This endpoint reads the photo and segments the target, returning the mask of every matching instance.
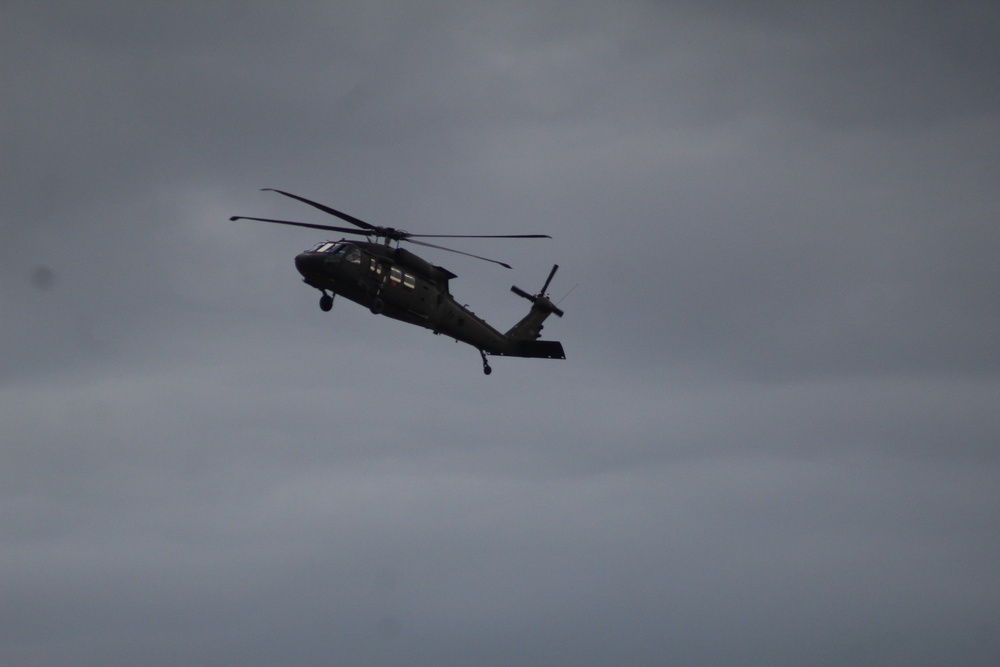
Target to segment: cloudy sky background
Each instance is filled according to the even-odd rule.
[[[1000,10],[995,3],[491,2],[5,2],[0,6],[0,663],[6,665],[844,665],[991,665],[1000,651],[1000,270],[1000,87]],[[372,222],[427,233],[551,233],[552,241],[467,241],[458,248],[508,261],[514,271],[433,250],[421,254],[457,273],[452,293],[502,330],[528,307],[508,287],[538,290],[553,262],[561,266],[550,291],[567,313],[545,328],[566,347],[567,361],[493,359],[494,374],[483,376],[477,351],[340,301],[326,314],[294,270],[293,255],[327,236],[321,232],[226,220],[237,214],[337,223],[260,187],[288,189]]]

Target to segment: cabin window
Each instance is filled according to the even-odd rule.
[[[357,264],[361,264],[361,255],[360,251],[357,247],[353,246],[347,246],[344,255],[344,260],[351,263]]]
[[[313,252],[325,252],[329,251],[332,247],[336,245],[335,243],[331,242],[323,242],[318,244],[313,248]]]
[[[415,289],[415,280],[413,275],[404,272],[402,280],[404,287],[411,289]]]
[[[402,271],[397,267],[392,267],[390,270],[390,282],[394,287],[398,285],[402,280]]]
[[[382,275],[382,265],[374,258],[370,258],[370,270],[378,275]]]

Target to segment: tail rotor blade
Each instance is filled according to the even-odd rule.
[[[511,291],[521,297],[533,302],[537,299],[536,298],[517,286],[512,286]]]
[[[545,294],[550,283],[555,274],[559,267],[558,264],[555,264],[549,274],[540,292],[541,296]]]

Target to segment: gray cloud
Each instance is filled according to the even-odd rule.
[[[270,8],[231,3],[107,3],[9,3],[0,12],[2,195],[0,199],[0,501],[0,661],[4,664],[573,664],[991,664],[997,652],[998,383],[997,162],[997,10],[989,4],[747,3],[424,3],[288,3]],[[567,347],[566,362],[498,359],[485,379],[475,351],[341,302],[324,314],[290,262],[317,234],[226,219],[235,213],[323,221],[320,213],[259,189],[280,186],[374,222],[429,233],[548,232],[553,241],[463,244],[515,265],[512,272],[442,253],[426,256],[458,273],[452,291],[502,329],[524,312],[508,285],[537,290],[554,261],[562,266],[551,290],[567,313],[545,329]]]

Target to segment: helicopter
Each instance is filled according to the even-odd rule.
[[[263,188],[308,205],[356,226],[352,228],[257,217],[231,216],[230,221],[249,220],[314,229],[367,237],[365,241],[344,239],[320,242],[295,257],[295,265],[304,283],[322,292],[319,302],[320,309],[329,313],[337,295],[366,307],[373,313],[429,329],[436,335],[445,335],[475,348],[481,353],[484,374],[490,375],[492,371],[486,356],[566,359],[561,342],[539,339],[544,322],[552,313],[561,318],[565,313],[551,301],[546,292],[559,266],[554,264],[539,292],[534,295],[513,285],[510,290],[531,303],[530,312],[503,334],[455,300],[450,291],[449,281],[458,276],[447,269],[429,262],[399,245],[402,241],[468,256],[512,269],[504,262],[421,241],[416,238],[552,238],[544,234],[486,235],[414,234],[390,227],[376,226],[325,205],[282,190]]]

